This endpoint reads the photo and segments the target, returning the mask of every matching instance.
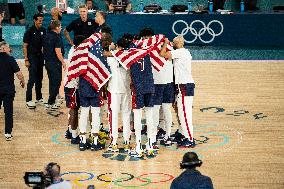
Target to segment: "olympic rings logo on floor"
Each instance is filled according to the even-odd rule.
[[[210,156],[215,156],[225,151],[229,151],[242,142],[242,134],[236,130],[227,126],[221,126],[225,128],[224,129],[229,131],[233,135],[231,136],[227,134],[222,133],[213,131],[209,128],[213,127],[213,128],[218,126],[218,123],[211,123],[204,125],[195,125],[195,131],[199,133],[199,135],[196,135],[195,139],[197,147],[191,150],[195,152],[202,158]],[[157,155],[153,156],[154,157],[149,156],[145,156],[141,158],[130,157],[127,153],[125,153],[123,148],[120,148],[118,153],[115,153],[107,151],[102,151],[102,156],[107,159],[112,160],[125,162],[130,161],[138,162],[142,160],[143,161],[150,159],[156,158]],[[51,141],[56,144],[67,147],[69,151],[65,151],[57,152],[56,156],[63,157],[69,155],[73,155],[79,152],[78,148],[75,151],[72,146],[74,146],[60,139],[64,138],[64,132],[59,132],[61,133],[57,133],[51,137]],[[179,148],[173,146],[165,149],[168,150],[178,152],[183,154],[187,149]],[[234,139],[237,142],[233,142]],[[72,147],[72,149],[69,148]],[[219,110],[222,111],[224,110]],[[160,147],[163,148],[165,147]]]
[[[170,174],[164,173],[145,173],[138,176],[134,176],[133,174],[127,173],[104,173],[99,175],[95,178],[101,183],[95,183],[94,186],[97,187],[103,187],[108,186],[113,184],[114,185],[126,188],[131,188],[142,187],[147,186],[151,184],[156,184],[169,182],[173,180],[174,176]],[[92,181],[93,181],[96,175],[90,172],[78,171],[80,172],[67,172],[60,174],[63,178],[67,176],[68,175],[76,175],[76,179],[66,179],[64,180],[70,181],[75,185],[80,187],[84,187],[85,185],[81,182]],[[155,177],[153,176],[165,177],[157,181],[154,181]],[[121,174],[123,176],[121,176],[117,174]],[[134,184],[131,183],[134,181]],[[90,184],[89,182],[88,185]]]

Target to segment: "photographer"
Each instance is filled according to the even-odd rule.
[[[180,168],[182,169],[186,169],[181,175],[174,179],[171,185],[170,189],[199,189],[204,188],[209,189],[213,189],[212,179],[208,177],[203,175],[197,170],[196,171],[196,167],[200,167],[202,165],[202,161],[200,160],[195,152],[188,152],[184,154],[182,162],[180,164]]]
[[[48,189],[72,189],[72,186],[70,182],[62,179],[60,173],[60,166],[56,163],[51,162],[46,166],[44,174],[46,177],[46,179],[50,178],[50,181],[51,185],[46,188]]]

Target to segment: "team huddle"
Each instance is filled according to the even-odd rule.
[[[101,108],[105,98],[107,99],[109,128],[111,140],[108,150],[114,152],[119,152],[118,143],[119,113],[121,113],[122,126],[123,132],[123,147],[124,151],[133,157],[141,157],[145,154],[149,156],[155,155],[160,150],[157,142],[159,139],[161,145],[170,146],[176,141],[179,147],[194,147],[195,143],[193,137],[192,114],[192,107],[195,85],[191,73],[191,55],[189,51],[184,48],[184,39],[180,36],[176,37],[171,44],[168,39],[161,35],[155,35],[151,28],[146,28],[140,31],[139,37],[126,34],[117,40],[116,44],[112,43],[111,35],[107,33],[96,33],[70,50],[68,58],[69,63],[65,79],[65,97],[67,106],[70,110],[69,112],[68,129],[65,136],[70,139],[72,144],[79,144],[79,150],[83,151],[89,148],[93,151],[101,150],[105,148],[105,143],[103,137],[100,133],[101,125]],[[182,133],[177,132],[171,138],[172,117],[171,108],[173,103],[178,115],[178,119]],[[143,146],[141,134],[142,130],[142,114],[144,108],[147,128],[147,141]],[[89,50],[94,52],[93,54],[87,53],[89,57],[86,64],[82,56],[82,49],[86,48],[86,44],[92,42]],[[161,107],[165,123],[165,132],[161,135],[159,127],[159,114]],[[130,147],[131,133],[131,120],[133,114],[135,138],[135,146],[132,150]],[[87,128],[89,120],[91,123],[91,133],[89,139],[87,135]],[[94,82],[93,77],[97,77],[98,83]],[[80,116],[77,115],[80,108]],[[104,64],[100,67],[98,64]]]

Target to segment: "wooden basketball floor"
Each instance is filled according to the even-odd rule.
[[[204,162],[199,170],[204,174],[211,177],[215,188],[265,188],[269,189],[284,188],[284,61],[195,61],[192,66],[193,74],[196,84],[193,113],[194,135],[198,145],[193,149],[178,149],[174,146],[170,148],[161,147],[160,153],[155,158],[134,159],[122,153],[109,154],[105,151],[93,152],[89,151],[79,152],[77,146],[70,145],[68,140],[63,137],[66,129],[67,110],[62,108],[63,115],[55,118],[47,114],[43,107],[38,107],[35,111],[29,110],[25,107],[25,90],[19,87],[18,81],[16,81],[17,94],[14,103],[14,139],[7,143],[4,138],[4,114],[2,109],[0,113],[0,123],[2,127],[0,131],[0,189],[14,189],[28,188],[24,183],[23,176],[26,171],[41,171],[48,162],[56,162],[61,165],[63,178],[72,181],[74,188],[85,188],[90,184],[94,184],[98,188],[133,188],[164,189],[169,188],[172,180],[182,172],[179,168],[179,163],[184,153],[191,150],[196,152]],[[48,94],[48,79],[45,73],[43,91],[46,98]],[[22,66],[23,62],[19,61],[27,81],[27,70]],[[177,127],[177,122],[174,114],[174,123],[173,132]],[[104,119],[104,125],[108,124]]]

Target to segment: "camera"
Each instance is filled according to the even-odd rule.
[[[51,179],[48,175],[44,175],[43,172],[26,172],[24,178],[26,186],[27,184],[29,187],[33,187],[33,189],[43,189],[47,187],[51,184]]]
[[[26,172],[24,178],[26,186],[27,184],[29,187],[33,187],[33,189],[43,189],[49,186],[53,183],[53,178],[52,167],[56,165],[56,166],[60,166],[55,163],[52,162],[48,164],[45,169],[44,172]]]

